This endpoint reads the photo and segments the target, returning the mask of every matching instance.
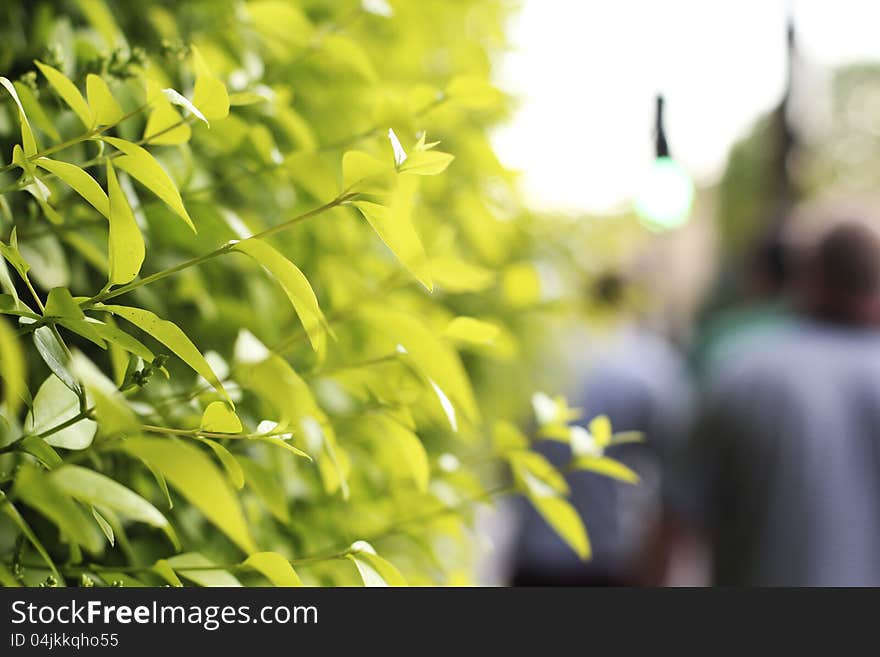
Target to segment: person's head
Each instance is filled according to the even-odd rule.
[[[802,274],[802,288],[807,312],[822,319],[853,325],[870,326],[880,326],[880,237],[876,230],[863,223],[852,221],[845,221],[836,224],[823,234],[806,254]]]

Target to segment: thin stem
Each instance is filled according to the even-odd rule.
[[[119,296],[138,288],[150,284],[184,270],[198,265],[232,250],[238,242],[233,240],[206,254],[192,258],[172,267],[160,271],[112,290],[102,292],[81,303],[84,308],[89,308],[109,299]],[[261,239],[282,232],[297,223],[319,214],[344,203],[354,196],[354,194],[344,194],[323,205],[286,221],[255,234],[248,239]]]
[[[77,136],[29,156],[27,159],[31,161],[47,156],[88,140],[100,135],[139,113],[148,107],[150,103],[145,103],[122,117],[116,122],[100,128],[95,128]],[[0,173],[11,170],[17,166],[14,162],[10,164],[0,167]]]

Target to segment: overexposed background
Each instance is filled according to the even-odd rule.
[[[800,52],[812,84],[822,79],[821,72],[843,63],[880,58],[880,2],[873,0],[623,0],[526,0],[511,29],[514,50],[499,66],[497,84],[520,99],[520,107],[511,123],[497,132],[494,143],[505,164],[522,172],[525,194],[534,207],[575,212],[602,212],[622,209],[637,191],[643,172],[653,156],[652,131],[655,93],[662,91],[666,97],[666,125],[672,153],[692,174],[697,184],[712,184],[720,175],[730,146],[758,117],[779,102],[785,85],[786,57],[785,24],[789,10],[795,21]],[[821,96],[821,89],[807,88],[802,93]]]

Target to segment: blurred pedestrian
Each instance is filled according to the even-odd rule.
[[[799,269],[797,320],[738,351],[715,376],[677,476],[670,478],[667,495],[671,513],[657,547],[663,555],[686,533],[681,528],[697,531],[708,543],[712,560],[712,582],[723,585],[880,585],[880,236],[865,224],[847,220],[828,230],[805,254]]]

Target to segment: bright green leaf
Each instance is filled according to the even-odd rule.
[[[116,164],[119,168],[124,170],[159,197],[164,202],[195,231],[195,226],[183,204],[179,191],[174,183],[163,168],[147,150],[131,142],[118,138],[106,137],[101,138],[125,154],[116,159]]]
[[[204,357],[178,326],[171,322],[160,318],[150,311],[138,308],[114,305],[97,305],[97,309],[108,311],[122,318],[138,327],[166,346],[212,385],[231,406],[232,402],[222,384]]]
[[[86,80],[88,103],[96,125],[100,126],[113,125],[121,121],[124,116],[122,109],[112,94],[106,82],[100,76],[93,74],[88,74]]]
[[[313,348],[321,354],[324,350],[327,331],[326,321],[313,291],[307,279],[297,267],[269,244],[259,239],[247,239],[236,244],[235,249],[247,254],[266,269],[279,283],[293,306],[305,329]]]
[[[91,129],[94,123],[92,113],[88,105],[75,85],[62,73],[56,69],[41,62],[35,61],[36,65],[46,78],[58,94],[70,107],[78,116],[86,129]]]
[[[272,584],[278,587],[298,587],[302,586],[302,582],[289,562],[279,554],[274,552],[261,552],[250,556],[241,564],[256,570],[266,577]]]
[[[112,162],[107,159],[107,171],[109,198],[109,281],[111,285],[120,285],[130,282],[138,275],[145,256],[144,240],[127,199],[119,184]]]
[[[121,442],[120,449],[147,462],[161,473],[180,494],[196,507],[240,548],[248,554],[258,551],[249,530],[238,501],[230,485],[207,456],[195,446],[184,442],[160,438],[135,437]]]

